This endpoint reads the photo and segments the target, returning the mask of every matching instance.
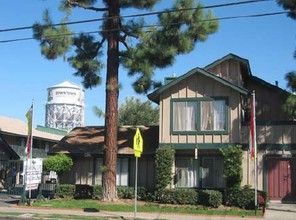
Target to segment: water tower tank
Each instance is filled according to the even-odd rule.
[[[48,88],[48,97],[46,105],[45,127],[48,127],[61,129],[65,129],[69,131],[78,126],[84,126],[84,90],[79,86],[67,81],[65,81],[62,83]]]

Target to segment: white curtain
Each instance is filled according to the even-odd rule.
[[[186,131],[192,131],[196,130],[196,103],[194,102],[187,102],[186,115]]]
[[[225,130],[225,101],[221,100],[214,102],[214,130]]]
[[[202,101],[201,104],[201,130],[213,130],[213,112],[212,101]]]
[[[202,101],[201,104],[201,130],[206,131],[210,131],[215,130],[213,131],[221,130],[225,130],[226,126],[226,120],[225,113],[226,115],[225,108],[225,101],[223,100],[219,100],[217,101]]]
[[[172,117],[174,118],[173,123],[173,127],[174,131],[191,131],[196,130],[196,102],[174,102],[173,107],[174,116]]]
[[[178,187],[198,187],[199,181],[198,176],[199,164],[198,160],[189,159],[181,158],[183,159],[180,158],[176,159],[176,174],[177,178],[176,185]]]

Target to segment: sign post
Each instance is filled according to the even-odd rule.
[[[28,159],[24,164],[26,173],[25,176],[25,181],[26,185],[25,186],[25,190],[32,190],[37,189],[39,184],[41,183],[42,169],[42,160],[39,158],[36,158],[32,159]]]
[[[133,143],[133,147],[135,155],[136,161],[135,178],[135,196],[134,213],[134,219],[136,219],[137,215],[137,188],[138,170],[138,158],[142,156],[141,155],[143,151],[143,139],[140,132],[139,128],[138,127],[134,136]]]

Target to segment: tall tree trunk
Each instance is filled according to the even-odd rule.
[[[106,115],[105,120],[105,137],[104,160],[103,158],[104,168],[102,181],[103,193],[103,201],[112,201],[117,199],[116,190],[116,174],[117,152],[117,129],[118,107],[118,94],[119,96],[118,84],[119,53],[118,38],[119,40],[119,12],[120,14],[119,5],[119,0],[110,0],[108,4],[109,8],[109,17],[113,19],[108,20],[107,27],[107,32],[106,34],[108,43],[107,60],[106,97],[106,107],[105,111]]]

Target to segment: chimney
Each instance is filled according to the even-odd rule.
[[[165,77],[164,80],[164,85],[168,84],[169,83],[175,79],[176,79],[176,75],[174,72],[171,77]]]
[[[275,84],[278,88],[278,81],[276,79]]]

